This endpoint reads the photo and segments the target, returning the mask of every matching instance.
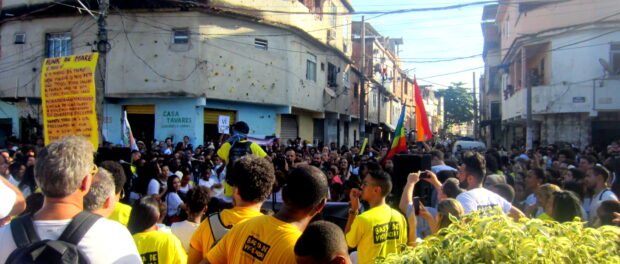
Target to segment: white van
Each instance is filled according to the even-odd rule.
[[[460,141],[460,140],[455,142],[452,149],[452,153],[455,154],[457,150],[457,146],[459,145],[461,146],[463,151],[466,151],[475,149],[480,152],[486,149],[486,147],[485,143],[478,141]]]

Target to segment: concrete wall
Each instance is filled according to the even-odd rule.
[[[279,135],[279,114],[289,114],[291,110],[289,107],[284,106],[257,104],[252,104],[235,102],[211,99],[207,99],[206,108],[229,110],[237,111],[237,120],[246,122],[250,127],[250,134],[257,136],[264,136]]]
[[[154,137],[160,141],[168,137],[174,137],[175,141],[179,141],[186,135],[190,137],[190,142],[202,144],[204,132],[204,123],[203,119],[204,113],[204,99],[196,98],[170,99],[137,98],[135,99],[123,99],[113,103],[106,103],[104,106],[104,124],[103,128],[104,138],[109,141],[115,143],[120,143],[121,141],[123,106],[130,105],[155,105],[155,111]]]
[[[582,148],[591,142],[591,132],[590,119],[587,114],[558,114],[554,115],[547,115],[543,117],[542,121],[540,134],[542,138],[541,143],[546,144],[550,144],[558,142],[567,142],[575,144],[577,146]]]

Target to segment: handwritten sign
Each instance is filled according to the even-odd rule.
[[[229,132],[230,121],[230,117],[225,115],[219,115],[218,120],[218,132],[222,134],[228,134]]]
[[[98,53],[85,54],[45,59],[42,67],[41,92],[44,120],[44,138],[46,144],[68,135],[74,135],[83,136],[89,139],[95,148],[98,146],[98,127],[95,106],[96,102],[94,77],[98,57]]]

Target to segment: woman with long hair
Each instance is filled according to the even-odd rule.
[[[156,223],[160,215],[159,210],[159,200],[153,196],[146,196],[142,198],[133,206],[127,227],[132,235],[139,253],[145,263],[187,263],[187,255],[179,239],[173,234],[159,231]]]
[[[433,217],[423,204],[420,203],[419,208],[419,215],[428,222],[431,228],[431,234],[435,234],[441,229],[451,225],[450,215],[458,219],[459,219],[465,215],[464,209],[458,200],[450,198],[440,201],[437,207],[437,213],[436,217]],[[409,245],[415,246],[416,238],[417,216],[415,210],[412,209],[409,218],[408,216],[409,230]]]
[[[581,205],[581,202],[577,195],[571,191],[562,190],[553,192],[552,196],[551,207],[551,217],[556,221],[561,223],[569,221],[572,221],[575,217],[579,217],[581,220],[585,220],[584,211]]]
[[[165,202],[167,209],[166,217],[167,221],[165,221],[168,225],[173,224],[171,223],[182,221],[180,214],[181,210],[186,210],[186,206],[185,204],[179,195],[179,191],[181,186],[180,179],[178,176],[174,175],[169,177],[168,178],[167,185],[167,189],[163,197],[163,201]]]

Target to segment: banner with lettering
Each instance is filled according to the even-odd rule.
[[[85,54],[52,58],[45,59],[42,67],[41,88],[44,122],[44,134],[45,144],[68,135],[77,135],[87,137],[96,149],[98,145],[98,127],[96,111],[96,97],[94,77],[98,57],[98,53]]]

